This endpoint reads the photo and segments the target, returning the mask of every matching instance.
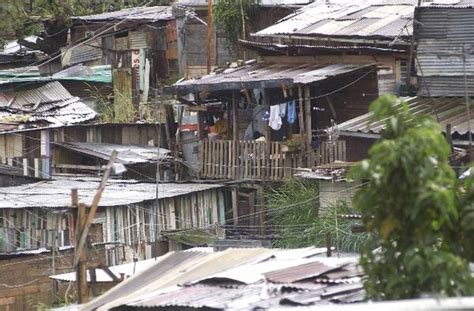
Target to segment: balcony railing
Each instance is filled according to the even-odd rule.
[[[279,181],[291,178],[298,167],[312,167],[333,162],[337,160],[341,161],[345,161],[345,141],[339,141],[333,144],[326,142],[322,142],[319,148],[308,154],[304,151],[298,150],[294,150],[284,142],[269,142],[269,147],[266,142],[252,141],[212,140],[202,140],[199,146],[199,168],[200,176],[204,178],[221,179],[245,179]]]

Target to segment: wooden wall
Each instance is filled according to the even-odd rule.
[[[157,236],[159,231],[193,228],[208,229],[213,225],[225,222],[226,203],[228,195],[225,189],[219,188],[192,193],[171,198],[160,199],[158,206],[155,200],[131,205],[100,208],[95,218],[91,233],[92,242],[120,242],[126,245],[132,245],[136,246],[142,243],[158,242]],[[74,226],[72,215],[67,211],[58,211],[54,213],[40,208],[30,208],[28,209],[0,209],[0,252],[7,252],[19,249],[32,249],[40,247],[67,246],[71,245],[74,240],[73,234]]]
[[[103,224],[104,228],[104,234],[108,241],[117,241],[129,245],[138,245],[143,243],[147,244],[158,242],[157,236],[160,228],[163,231],[182,229],[210,229],[213,225],[224,224],[226,220],[226,203],[229,195],[225,189],[216,189],[208,190],[166,199],[161,199],[158,205],[153,201],[141,204],[117,207],[111,207],[106,209],[106,223]]]
[[[12,255],[0,257],[0,283],[8,286],[0,286],[0,311],[11,311],[38,310],[43,308],[50,307],[55,303],[60,304],[65,301],[66,291],[57,291],[57,284],[48,277],[54,274],[60,274],[74,271],[71,263],[75,254],[73,249],[56,251],[54,257],[51,251],[40,254],[30,255],[20,255],[16,257]],[[121,258],[125,258],[124,253],[127,249],[120,246],[114,246],[96,245],[88,256],[91,264],[102,262],[108,265],[125,263],[123,261],[117,262],[113,262],[109,259]],[[66,293],[69,299],[74,299],[76,290],[73,282]],[[126,258],[128,262],[132,258]]]
[[[318,54],[320,53],[309,56],[260,56],[260,60],[263,61],[273,63],[292,63],[296,64],[300,63],[329,64],[375,64],[380,67],[377,72],[378,88],[381,95],[389,93],[395,93],[397,84],[398,85],[404,82],[401,74],[400,61],[409,57],[403,54],[360,55],[340,54]]]

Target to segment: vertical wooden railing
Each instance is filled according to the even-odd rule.
[[[306,163],[302,152],[289,152],[287,145],[283,142],[270,142],[269,154],[267,151],[266,142],[253,141],[209,140],[202,140],[199,144],[199,166],[200,176],[204,178],[223,179],[241,179],[264,180],[278,181],[290,178],[293,174],[299,163]],[[314,153],[315,162],[310,165],[311,167],[333,162],[337,160],[341,161],[345,160],[345,141],[339,141],[333,145],[326,142],[322,142],[320,147]]]

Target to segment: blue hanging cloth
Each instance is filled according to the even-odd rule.
[[[270,117],[270,113],[269,109],[266,109],[263,114],[262,119],[262,121],[269,121]]]
[[[289,124],[294,124],[296,120],[296,102],[297,101],[293,100],[288,103],[287,112],[287,120]]]

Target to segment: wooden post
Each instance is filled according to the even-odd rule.
[[[211,71],[212,67],[212,38],[213,18],[213,11],[212,4],[213,4],[212,0],[207,0],[208,4],[208,10],[207,31],[207,73],[208,75]]]
[[[34,177],[39,178],[40,176],[40,160],[38,158],[34,158]]]
[[[76,269],[76,279],[78,298],[78,303],[81,304],[87,303],[89,296],[87,280],[87,268],[88,260],[87,247],[83,248],[79,248],[79,243],[77,243],[76,251],[75,256],[78,256],[77,264]],[[86,222],[86,205],[82,203],[78,204],[77,220],[78,232],[82,232],[84,230]],[[76,242],[81,242],[78,238]]]
[[[90,227],[94,218],[103,192],[105,188],[106,184],[111,172],[112,168],[117,156],[117,151],[113,150],[108,163],[101,182],[98,187],[95,195],[92,202],[91,208],[86,221],[81,232],[80,238],[77,245],[76,252],[74,260],[74,266],[77,266],[78,263],[89,232]]]
[[[306,129],[304,125],[304,119],[303,98],[303,90],[301,86],[298,86],[298,97],[299,117],[298,115],[299,122],[300,136],[301,134],[300,147],[301,153],[298,160],[298,166],[302,166],[303,165],[303,161],[302,156],[304,154],[305,148],[304,149],[306,138]]]
[[[78,247],[78,242],[80,238],[80,235],[85,223],[86,219],[85,207],[82,203],[79,207],[78,200],[78,193],[77,189],[71,189],[71,201],[72,211],[74,219],[75,229],[75,258],[77,255],[80,259],[78,264],[76,267],[76,281],[78,300],[78,304],[86,303],[88,299],[87,276],[87,254],[83,252],[85,256],[81,254],[77,254]]]
[[[451,151],[453,151],[453,147],[452,134],[452,126],[451,124],[447,124],[446,127],[446,138],[449,145],[450,145]]]
[[[238,224],[238,189],[236,188],[232,188],[232,202],[233,220],[234,226],[237,226]]]
[[[235,95],[235,91],[232,91],[232,137],[234,149],[234,153],[233,157],[234,161],[233,166],[234,176],[239,179],[240,179],[240,167],[239,162],[240,156],[239,158],[240,152],[240,145],[238,139],[239,139],[238,134],[237,109],[237,105]]]
[[[29,169],[28,164],[28,160],[27,158],[23,158],[23,174],[24,176],[28,176],[28,171]]]
[[[265,145],[263,161],[262,165],[263,167],[263,175],[263,179],[268,179],[269,175],[270,162],[271,142],[271,129],[268,124],[268,122],[265,122],[264,128],[265,132]],[[265,109],[269,109],[270,105],[269,95],[270,97],[270,95],[267,89],[264,89],[263,92],[264,103]]]
[[[313,154],[311,145],[312,141],[312,117],[311,102],[310,89],[307,85],[304,90],[305,104],[306,130],[307,134],[306,138],[307,156],[308,163],[307,164],[309,168],[313,167],[314,165]]]
[[[331,235],[328,231],[326,234],[326,246],[327,252],[326,250],[327,256],[327,257],[331,257],[332,255],[332,242]]]
[[[41,131],[41,141],[40,151],[42,158],[42,177],[45,178],[50,178],[51,149],[51,145],[50,130],[46,129]]]

